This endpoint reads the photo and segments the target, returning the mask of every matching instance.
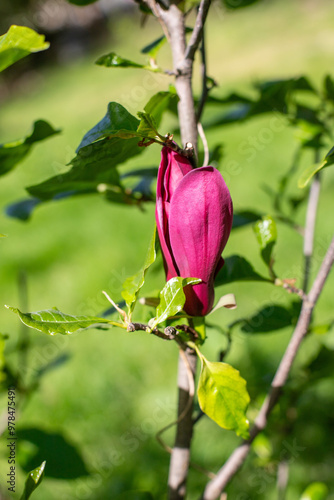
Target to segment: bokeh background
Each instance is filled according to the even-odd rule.
[[[33,120],[46,119],[63,133],[38,144],[16,169],[0,179],[0,231],[8,236],[0,241],[0,331],[9,336],[5,353],[8,365],[21,371],[22,380],[19,398],[16,495],[9,494],[3,480],[8,468],[5,443],[0,444],[1,498],[19,498],[27,472],[47,459],[46,477],[32,497],[37,500],[130,498],[126,493],[132,490],[150,491],[155,499],[165,498],[169,456],[155,440],[155,433],[174,419],[176,407],[177,346],[144,334],[110,330],[90,330],[67,337],[48,337],[39,332],[23,330],[18,318],[3,307],[7,304],[35,312],[55,306],[71,314],[97,314],[108,308],[102,289],[119,302],[123,280],[141,267],[153,228],[154,204],[147,204],[142,209],[106,203],[104,196],[92,195],[43,204],[26,223],[5,215],[5,206],[26,197],[25,187],[65,171],[84,133],[104,116],[108,101],[118,101],[135,115],[158,90],[167,90],[172,78],[134,69],[107,69],[93,64],[98,56],[111,51],[144,64],[145,58],[140,49],[162,34],[159,25],[151,18],[145,20],[132,1],[105,0],[81,9],[60,0],[29,2],[2,0],[0,10],[1,34],[12,24],[28,25],[45,34],[52,46],[48,51],[30,56],[2,74],[0,82],[0,143],[10,142],[29,134]],[[219,98],[235,90],[252,96],[254,82],[305,75],[319,88],[325,75],[334,71],[334,4],[329,0],[263,0],[248,8],[228,11],[218,2],[214,3],[207,22],[208,73],[219,83],[213,94]],[[310,335],[302,346],[286,396],[274,413],[267,431],[259,437],[247,462],[228,491],[232,500],[277,499],[276,482],[278,464],[285,461],[290,474],[286,499],[297,500],[310,482],[322,481],[330,488],[328,498],[334,498],[333,451],[334,393],[333,389],[334,339],[331,332]],[[266,143],[261,142],[262,130],[272,127],[266,114],[247,122],[207,130],[208,145],[223,144],[224,156],[219,166],[230,188],[235,208],[271,213],[272,205],[264,184],[274,185],[290,165],[297,144],[293,131],[285,121]],[[240,370],[252,398],[249,413],[250,421],[254,418],[293,329],[289,327],[266,333],[247,333],[236,327],[227,361]],[[235,283],[219,287],[217,294],[236,293],[238,309],[214,313],[211,322],[223,327],[267,305],[291,305],[291,298],[284,291],[263,283]],[[193,448],[193,461],[215,472],[240,441],[232,432],[224,431],[206,417],[197,424]],[[333,203],[334,171],[324,170],[316,234],[313,276],[333,234]],[[301,236],[282,224],[278,224],[278,239],[275,254],[278,275],[300,278],[303,261]],[[266,274],[251,226],[233,231],[224,254],[240,253],[248,258],[259,272]],[[314,319],[319,325],[333,322],[334,278],[332,274],[321,297]],[[226,347],[226,338],[216,329],[211,329],[203,351],[210,360],[217,359],[218,351]],[[124,168],[158,166],[160,159],[159,147],[152,145],[143,155],[127,163]],[[164,284],[160,257],[151,271],[143,292],[152,295]],[[189,498],[198,498],[207,478],[191,469],[189,480]],[[291,185],[291,194],[298,195],[297,180],[300,172],[314,160],[306,153]],[[159,131],[165,134],[176,127],[175,117],[167,114]],[[158,61],[165,67],[171,67],[168,46],[162,48]],[[38,374],[39,385],[33,393],[26,395],[23,388]],[[211,104],[203,118],[204,127],[217,112]],[[254,138],[258,140],[251,155],[241,146]],[[196,64],[194,89],[200,91],[199,68]],[[305,206],[301,206],[296,219],[304,224]],[[146,317],[142,305],[137,306],[137,319]],[[174,431],[166,432],[165,440],[171,445]],[[22,351],[22,339],[28,339],[30,349]],[[6,406],[6,391],[1,394],[2,407]],[[1,419],[2,429],[6,425],[4,413]]]

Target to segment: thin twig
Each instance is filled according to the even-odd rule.
[[[315,176],[310,189],[308,202],[307,209],[305,229],[304,244],[304,256],[305,260],[304,267],[304,275],[303,290],[307,292],[311,269],[311,263],[313,251],[314,239],[314,235],[318,203],[320,191],[320,171]],[[315,162],[318,163],[319,159],[319,153],[317,149],[315,156]]]
[[[204,153],[203,166],[207,166],[209,162],[209,149],[208,144],[205,133],[203,129],[202,125],[199,121],[197,125],[199,135],[201,139],[203,145]]]
[[[256,436],[266,427],[268,417],[278,400],[289,375],[293,362],[296,356],[301,343],[308,330],[313,310],[329,274],[334,261],[334,238],[333,238],[311,289],[309,293],[304,300],[298,322],[271,384],[271,389],[262,406],[251,430],[249,440],[243,441],[241,445],[235,450],[227,461],[217,474],[216,478],[208,483],[201,499],[204,500],[216,500],[231,479],[242,466],[250,450],[251,444]]]
[[[199,7],[197,16],[195,24],[190,40],[186,49],[185,55],[185,59],[193,60],[198,47],[202,39],[203,30],[207,15],[211,4],[211,0],[201,0]]]

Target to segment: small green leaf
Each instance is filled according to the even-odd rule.
[[[140,119],[140,123],[137,130],[138,134],[143,137],[150,138],[155,138],[159,137],[162,141],[164,138],[158,133],[157,128],[157,124],[153,115],[150,114],[145,112],[138,112],[138,115]]]
[[[238,436],[248,439],[249,435],[249,423],[246,417],[246,412],[250,399],[246,387],[246,382],[240,375],[238,371],[228,364],[219,362],[210,362],[197,350],[201,363],[201,371],[197,390],[199,403],[202,411],[206,414],[220,426],[225,429],[234,430]]]
[[[176,314],[181,311],[185,303],[186,298],[183,289],[186,286],[192,284],[197,284],[201,282],[201,280],[196,278],[190,278],[174,277],[168,281],[160,293],[160,302],[156,310],[157,317],[152,319],[149,323],[150,328],[153,329],[159,324],[163,322],[168,318]]]
[[[134,275],[126,279],[123,285],[123,291],[120,293],[125,301],[128,308],[128,314],[130,317],[135,305],[137,300],[138,294],[143,285],[145,281],[145,276],[148,269],[155,260],[156,258],[156,226],[151,240],[149,246],[143,267]]]
[[[14,142],[0,145],[0,175],[4,175],[11,170],[21,161],[25,158],[35,143],[41,141],[61,132],[55,129],[47,122],[43,120],[39,120],[34,122],[32,133],[25,138]]]
[[[162,116],[165,111],[168,110],[173,103],[178,102],[179,99],[176,92],[161,91],[153,95],[147,103],[144,108],[144,110],[147,114],[152,116],[155,121],[155,126],[159,126],[161,121]]]
[[[43,479],[46,462],[44,461],[41,465],[30,472],[27,477],[25,484],[24,492],[23,493],[20,500],[28,500],[33,492],[41,483]]]
[[[103,324],[107,326],[115,325],[116,326],[123,326],[105,318],[90,316],[76,316],[65,314],[55,308],[47,310],[30,313],[22,313],[19,309],[8,306],[4,306],[18,315],[23,323],[27,326],[33,328],[49,335],[54,335],[58,333],[65,335],[71,334],[77,331],[84,329],[95,327],[100,324]]]
[[[121,57],[115,53],[112,52],[102,56],[96,60],[95,64],[109,68],[115,68],[119,67],[124,68],[136,68],[148,70],[155,72],[161,72],[161,69],[155,66],[141,64]]]
[[[70,3],[79,6],[86,6],[90,4],[94,3],[98,0],[66,0]]]
[[[271,216],[265,216],[259,221],[253,227],[256,237],[261,249],[261,254],[262,258],[267,265],[271,268],[271,259],[272,251],[277,239],[277,231],[276,224],[274,220]]]
[[[216,277],[215,282],[215,286],[223,285],[237,281],[259,281],[270,282],[271,280],[263,277],[256,272],[252,266],[246,259],[242,257],[237,255],[233,255],[224,259],[224,265]]]
[[[328,496],[329,491],[328,488],[325,483],[319,482],[312,482],[306,489],[303,493],[300,499],[301,500],[326,500]]]
[[[146,46],[141,50],[141,53],[146,54],[148,54],[150,57],[155,58],[157,54],[161,47],[165,44],[167,40],[165,36],[163,35]]]
[[[2,71],[19,60],[25,57],[31,53],[42,51],[48,49],[49,43],[45,41],[44,35],[40,35],[32,29],[27,27],[12,25],[6,33],[0,37],[0,71]]]
[[[199,336],[199,344],[203,344],[206,338],[206,330],[205,317],[193,317],[192,319],[194,327]]]
[[[307,185],[315,174],[324,168],[325,168],[334,164],[334,146],[327,154],[324,159],[322,163],[310,166],[303,172],[298,181],[298,186],[299,188],[303,188],[307,186]]]

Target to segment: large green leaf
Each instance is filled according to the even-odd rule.
[[[33,492],[41,483],[43,479],[46,462],[44,460],[40,466],[32,470],[28,475],[26,480],[25,485],[24,491],[20,499],[21,500],[28,500]]]
[[[78,446],[58,431],[32,427],[23,428],[17,429],[18,449],[18,454],[20,466],[27,472],[37,463],[44,459],[47,464],[46,477],[65,480],[73,480],[81,477],[90,476]],[[20,453],[22,445],[27,450],[26,453]]]
[[[107,112],[103,119],[85,134],[78,148],[78,150],[100,139],[108,137],[117,137],[125,139],[137,136],[136,132],[140,122],[137,118],[132,115],[120,104],[116,102],[110,102],[107,108]]]
[[[317,482],[312,482],[306,489],[303,493],[300,499],[301,500],[327,500],[329,491],[327,486],[325,483]]]
[[[249,262],[243,257],[237,255],[233,255],[224,259],[224,265],[216,277],[215,282],[215,286],[218,286],[236,281],[272,281],[263,277],[257,273]]]
[[[261,255],[264,262],[270,267],[272,263],[271,259],[272,251],[277,239],[277,231],[276,224],[274,220],[271,216],[264,216],[261,220],[256,223],[253,228],[258,242],[260,246],[261,250]]]
[[[114,187],[121,196],[123,190],[121,185],[118,171],[115,167],[130,158],[141,153],[143,148],[138,147],[138,139],[132,139],[126,140],[115,137],[109,139],[103,139],[83,147],[78,151],[77,155],[71,162],[73,168],[64,174],[58,175],[47,180],[37,185],[28,187],[27,191],[33,196],[43,200],[48,200],[56,197],[99,192],[99,185],[104,184]]]
[[[246,387],[246,381],[241,377],[239,372],[231,366],[225,363],[217,362],[209,362],[197,349],[201,362],[201,371],[197,390],[199,403],[201,410],[224,429],[234,430],[237,435],[247,439],[249,436],[249,423],[246,417],[246,412],[250,399]]]
[[[32,146],[36,143],[61,132],[55,129],[47,122],[43,120],[39,120],[34,122],[32,134],[23,139],[9,143],[0,145],[0,175],[4,175],[15,167],[18,163],[24,159],[31,149]]]
[[[49,43],[45,41],[44,35],[40,35],[32,29],[24,26],[20,26],[12,25],[6,33],[0,37],[0,71],[1,71],[13,64],[17,61],[25,57],[31,53],[37,52],[45,50],[49,47]]]
[[[126,279],[123,285],[123,289],[121,294],[126,303],[130,317],[136,303],[138,294],[145,281],[145,276],[148,269],[155,260],[156,256],[156,226],[151,240],[149,246],[143,267],[134,275]]]
[[[168,318],[173,316],[183,309],[186,298],[183,289],[186,286],[192,284],[197,284],[201,282],[201,280],[196,278],[190,278],[174,277],[168,281],[160,293],[160,302],[156,310],[156,317],[151,319],[149,323],[150,328],[153,329],[159,324],[163,322]]]
[[[54,335],[58,333],[65,335],[71,334],[77,331],[98,326],[99,325],[112,326],[110,325],[122,326],[119,324],[111,321],[105,318],[81,315],[77,316],[65,314],[55,308],[47,310],[30,313],[22,313],[19,309],[8,306],[6,307],[18,315],[22,322],[28,327],[33,328],[49,335]]]
[[[136,68],[149,70],[155,72],[161,72],[161,69],[155,66],[148,65],[137,63],[133,61],[123,58],[115,53],[111,52],[98,58],[95,63],[95,64],[109,68],[115,68],[119,67],[124,68]]]

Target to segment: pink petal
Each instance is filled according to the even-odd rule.
[[[228,189],[220,173],[212,167],[203,167],[191,171],[181,180],[175,191],[170,205],[169,222],[169,236],[173,257],[180,276],[185,277],[196,277],[202,279],[202,283],[185,289],[187,300],[185,310],[192,315],[203,315],[211,310],[214,298],[213,282],[216,269],[220,262],[220,258],[229,236],[233,218],[233,210],[231,197]]]

